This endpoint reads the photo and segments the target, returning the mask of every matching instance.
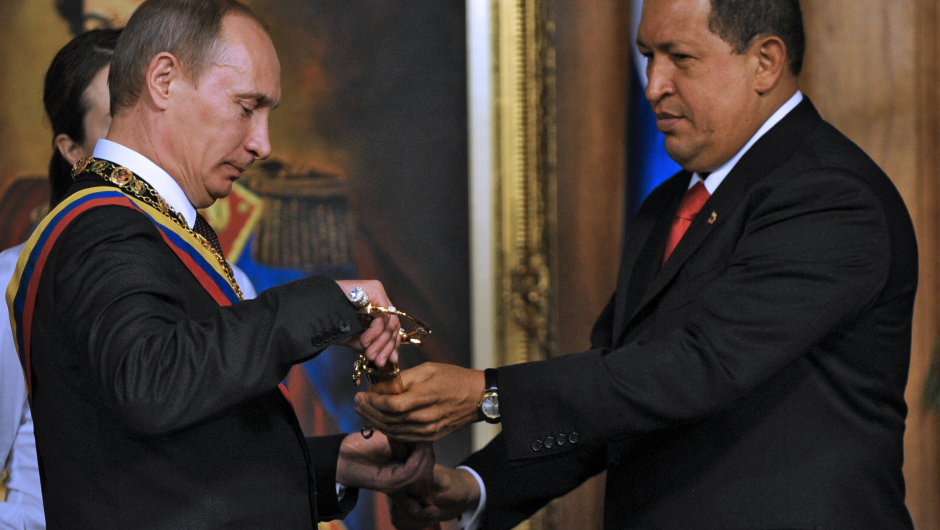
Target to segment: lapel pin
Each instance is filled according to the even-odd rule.
[[[707,222],[709,224],[713,224],[717,218],[717,212],[712,211],[711,215]]]

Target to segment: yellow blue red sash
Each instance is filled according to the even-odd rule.
[[[193,235],[155,208],[122,192],[118,188],[102,186],[86,189],[71,195],[46,216],[32,234],[21,253],[13,276],[6,293],[14,339],[27,380],[27,388],[31,391],[30,337],[34,307],[43,269],[49,254],[58,238],[69,224],[80,214],[98,206],[113,205],[125,206],[140,211],[150,219],[159,230],[164,240],[186,267],[220,306],[228,306],[240,300],[234,289],[227,281],[225,272],[213,253],[204,247]]]

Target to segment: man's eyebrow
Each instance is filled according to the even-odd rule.
[[[701,52],[701,48],[694,43],[685,40],[681,39],[659,42],[652,45],[642,43],[638,40],[637,45],[640,50],[646,50],[650,53],[657,52],[671,55],[676,54],[688,56],[700,56]]]
[[[254,93],[250,94],[246,94],[241,97],[244,99],[253,100],[258,107],[266,107],[277,108],[279,104],[279,101],[275,101],[274,99],[267,95],[262,93]]]
[[[654,49],[664,51],[668,51],[680,44],[675,41],[671,41],[661,42],[654,45],[646,44],[642,40],[638,38],[636,42],[637,46],[640,47],[652,50]]]

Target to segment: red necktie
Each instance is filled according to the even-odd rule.
[[[702,181],[699,181],[688,190],[684,196],[672,225],[665,251],[663,260],[664,265],[690,225],[695,216],[699,211],[710,196]]]

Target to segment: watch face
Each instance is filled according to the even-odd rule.
[[[490,418],[497,418],[500,416],[499,411],[498,400],[497,396],[490,395],[484,398],[481,405],[481,409],[484,415]]]

